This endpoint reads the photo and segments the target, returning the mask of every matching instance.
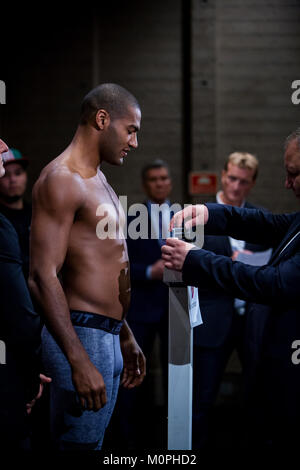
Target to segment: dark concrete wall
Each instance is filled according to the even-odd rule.
[[[182,171],[187,144],[184,140],[183,85],[191,83],[191,169],[215,171],[219,173],[229,152],[239,149],[254,152],[261,162],[260,176],[251,200],[277,211],[290,211],[298,207],[292,195],[283,188],[282,144],[286,135],[299,125],[300,107],[291,103],[291,82],[300,78],[300,2],[296,0],[198,0],[130,1],[113,0],[109,2],[98,2],[98,9],[82,5],[79,11],[60,12],[51,5],[30,11],[27,5],[16,10],[7,7],[6,21],[1,39],[1,58],[5,58],[0,70],[0,79],[5,80],[7,87],[7,105],[0,105],[0,130],[2,137],[30,158],[30,184],[34,182],[43,166],[62,151],[71,139],[76,127],[80,103],[85,93],[99,82],[114,81],[126,87],[136,95],[142,107],[142,127],[139,138],[139,149],[129,154],[123,168],[104,168],[109,180],[119,194],[127,194],[130,202],[143,199],[139,176],[142,165],[153,158],[163,158],[170,164],[174,180],[173,199],[183,203]],[[188,68],[183,72],[182,6],[191,5],[191,76],[187,78]]]
[[[174,180],[174,186],[173,197],[181,202],[181,163],[182,147],[181,80],[181,2],[177,0],[171,0],[148,2],[135,1],[130,2],[130,8],[126,7],[126,2],[118,2],[119,9],[107,10],[105,16],[99,14],[97,23],[99,47],[98,78],[100,82],[117,82],[126,87],[135,94],[140,103],[142,111],[142,119],[138,150],[129,154],[124,165],[121,169],[116,167],[105,167],[105,171],[120,195],[128,194],[130,203],[144,198],[141,192],[140,175],[141,167],[147,162],[157,158],[161,158],[167,161],[171,167]]]
[[[7,105],[1,107],[1,134],[11,146],[17,148],[30,159],[29,176],[30,185],[34,182],[43,167],[68,145],[76,128],[80,103],[83,96],[92,86],[92,31],[90,15],[79,15],[74,12],[71,16],[50,10],[32,12],[25,9],[17,17],[12,11],[8,12],[7,32],[1,39],[5,54],[5,65],[1,74],[5,77],[7,92]]]
[[[260,171],[256,187],[250,198],[253,202],[263,205],[277,212],[296,209],[298,205],[292,194],[284,189],[283,142],[286,136],[300,124],[300,107],[291,103],[291,83],[300,76],[300,2],[293,0],[215,0],[205,1],[193,0],[193,107],[194,123],[193,168],[198,169],[205,169],[219,173],[228,154],[236,150],[244,150],[256,154],[260,161]]]

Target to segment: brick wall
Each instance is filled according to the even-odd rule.
[[[184,149],[187,143],[183,142],[182,83],[182,2],[178,0],[155,1],[149,2],[112,0],[100,3],[98,9],[84,8],[65,13],[44,6],[32,16],[27,5],[18,10],[18,15],[11,9],[5,17],[6,21],[1,39],[1,56],[5,58],[0,77],[7,84],[7,105],[0,105],[0,130],[2,137],[30,158],[30,185],[34,182],[42,167],[66,147],[75,131],[80,103],[84,94],[98,82],[115,81],[130,89],[137,97],[142,107],[142,126],[139,138],[139,149],[131,153],[122,168],[104,167],[109,180],[119,194],[128,194],[130,202],[144,199],[140,184],[140,170],[143,164],[154,158],[163,158],[170,164],[174,180],[173,199],[183,203],[182,173]],[[191,0],[192,49],[191,54],[192,169],[220,172],[228,152],[238,149],[254,152],[259,158],[261,165],[259,178],[251,200],[275,211],[288,211],[299,208],[293,196],[283,188],[282,144],[285,136],[299,124],[300,107],[291,103],[291,82],[300,78],[299,50],[300,46],[300,3],[296,0]]]
[[[141,131],[139,137],[139,148],[129,154],[125,163],[122,168],[111,167],[105,166],[105,172],[119,194],[128,194],[130,202],[143,200],[144,196],[141,189],[140,176],[141,167],[147,162],[157,158],[162,158],[170,165],[174,182],[174,188],[172,196],[175,200],[181,200],[181,154],[182,150],[181,107],[181,2],[177,0],[172,0],[145,2],[133,0],[130,4],[130,9],[122,4],[125,2],[118,2],[118,11],[107,9],[104,15],[99,12],[98,21],[98,36],[100,40],[98,73],[100,82],[117,82],[129,89],[136,96],[140,103],[142,111]],[[106,38],[104,46],[102,37]]]
[[[194,95],[196,121],[194,130],[195,134],[193,153],[193,164],[195,169],[207,169],[220,172],[227,155],[234,150],[244,150],[255,153],[260,161],[260,172],[256,187],[253,191],[250,200],[278,212],[297,209],[298,205],[292,193],[285,190],[283,186],[284,177],[282,145],[285,137],[300,124],[300,107],[291,103],[291,82],[300,77],[299,51],[300,47],[300,1],[290,0],[218,0],[205,2],[198,0],[194,0],[193,5]]]
[[[68,145],[76,128],[79,110],[79,104],[83,96],[91,87],[92,68],[91,61],[91,16],[82,14],[80,19],[74,10],[72,15],[61,15],[56,11],[48,10],[44,5],[44,10],[40,12],[40,18],[37,22],[38,12],[25,9],[16,16],[11,12],[7,13],[8,20],[6,24],[7,32],[2,37],[3,52],[6,52],[3,73],[7,86],[7,104],[1,108],[1,134],[11,146],[17,148],[30,159],[29,174],[29,190],[38,176],[42,168]]]

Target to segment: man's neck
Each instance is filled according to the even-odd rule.
[[[220,199],[223,204],[226,204],[234,206],[241,207],[244,203],[244,201],[240,201],[236,202],[235,203],[227,199],[226,196],[223,191],[220,191],[218,194],[219,199]]]
[[[86,173],[92,172],[96,172],[99,166],[100,162],[100,157],[98,148],[98,144],[96,140],[95,130],[88,127],[83,126],[79,126],[76,132],[70,145],[66,150],[72,164],[76,169],[83,171]]]
[[[20,210],[24,208],[24,202],[22,198],[20,198],[14,201],[10,202],[0,197],[0,204],[1,204],[11,209],[18,210]]]

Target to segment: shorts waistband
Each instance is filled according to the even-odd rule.
[[[100,314],[95,314],[95,313],[76,310],[70,310],[71,320],[73,325],[82,327],[93,328],[103,330],[113,334],[117,335],[119,334],[123,324],[123,322]]]

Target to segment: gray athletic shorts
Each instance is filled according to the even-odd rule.
[[[108,425],[115,405],[123,363],[120,347],[119,332],[122,326],[122,322],[101,315],[73,310],[70,314],[74,328],[90,359],[102,375],[106,386],[107,402],[105,406],[96,412],[82,409],[71,379],[71,369],[69,363],[56,342],[44,326],[42,333],[42,356],[46,374],[53,379],[50,385],[50,416],[51,434],[55,448],[59,450],[101,450],[105,430]]]

